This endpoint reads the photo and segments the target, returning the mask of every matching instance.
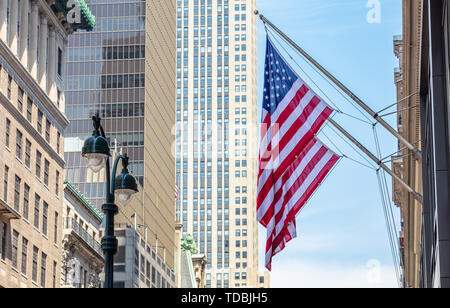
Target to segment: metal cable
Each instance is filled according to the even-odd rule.
[[[300,55],[303,61],[308,65],[320,76],[334,89],[348,102],[360,113],[367,119],[370,124],[374,123],[370,117],[369,117],[356,106],[354,102],[353,102],[339,89],[338,89],[336,85],[335,85],[318,71],[318,69],[316,68],[306,59],[288,42],[281,36],[279,37],[290,46],[296,53]],[[300,65],[290,56],[296,64],[300,67]],[[272,33],[273,37],[273,33],[271,29],[267,29]],[[277,42],[279,43],[278,39]],[[284,48],[283,49],[287,52]]]

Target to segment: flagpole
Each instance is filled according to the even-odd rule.
[[[380,160],[366,148],[360,143],[350,134],[343,128],[332,119],[329,117],[328,122],[334,126],[345,136],[362,151],[379,166],[384,170],[403,186],[407,190],[409,191],[420,204],[423,204],[423,199],[422,195],[417,192],[412,188],[398,176],[388,167]]]
[[[414,152],[415,156],[420,162],[422,159],[421,151],[412,144],[390,125],[385,121],[350,90],[335,77],[323,67],[313,58],[307,53],[285,34],[273,24],[266,18],[255,9],[255,15],[259,16],[262,21],[267,24],[282,37],[309,61],[316,67],[334,83],[343,91],[353,100],[364,110],[368,113],[378,122],[384,127],[409,149]]]

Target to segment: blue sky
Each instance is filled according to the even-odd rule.
[[[396,287],[394,270],[375,172],[344,158],[297,219],[298,238],[293,240],[282,253],[274,258],[271,276],[271,287]],[[258,0],[258,10],[346,85],[376,112],[397,101],[394,80],[394,69],[399,64],[393,52],[393,36],[401,33],[401,0],[379,0],[381,7],[381,23],[369,23],[366,17],[370,9],[366,5],[369,0]],[[342,110],[355,116],[362,117],[359,113],[318,75],[309,69],[299,57],[293,57],[310,77],[306,76],[291,62],[294,68],[319,94],[324,93]],[[370,149],[376,152],[371,126],[339,114],[335,119]],[[378,130],[383,153],[387,155],[396,151],[396,139],[379,126]],[[262,93],[262,72],[265,48],[265,33],[263,24],[259,21],[259,93]],[[363,160],[350,148],[326,128],[325,133],[344,154]],[[260,266],[264,266],[265,231],[260,228]],[[321,140],[335,150],[325,137],[321,134]],[[389,122],[395,125],[395,117],[388,117]],[[318,88],[311,84],[311,80],[317,83]]]

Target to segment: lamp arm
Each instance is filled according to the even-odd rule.
[[[125,158],[120,154],[119,153],[115,159],[113,166],[112,173],[110,176],[109,171],[109,159],[108,157],[107,164],[107,179],[111,179],[110,180],[110,185],[109,189],[107,186],[107,189],[110,199],[111,202],[114,203],[114,196],[115,178],[116,174],[118,165],[120,160]],[[108,180],[106,181],[109,182]]]
[[[99,129],[102,137],[106,139],[106,135],[102,126],[101,124],[99,128]]]

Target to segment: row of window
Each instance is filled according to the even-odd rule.
[[[122,74],[120,75],[105,75],[99,76],[95,75],[89,76],[74,76],[66,78],[66,87],[67,91],[73,91],[81,89],[85,90],[94,89],[118,89],[137,88],[145,86],[145,74]]]
[[[31,279],[34,284],[39,285],[43,288],[51,286],[47,283],[47,274],[48,256],[44,251],[40,251],[38,247],[35,246],[31,247],[28,239],[20,235],[18,231],[14,230],[13,229],[11,241],[11,267],[16,271],[20,271],[26,278],[31,273]],[[7,251],[7,233],[8,231],[7,224],[3,224],[2,232],[1,239],[2,237],[1,258],[5,262]],[[52,266],[52,276],[51,287],[56,288],[57,284],[56,277],[57,279],[57,261],[53,261]],[[31,272],[29,272],[30,269],[29,264],[31,260]]]
[[[145,31],[145,16],[133,16],[131,17],[124,17],[118,18],[114,17],[110,18],[100,18],[96,20],[96,24],[95,29],[96,32],[104,32],[109,31],[107,32],[130,31],[138,31],[136,30]]]
[[[143,1],[139,1],[126,3],[122,0],[112,0],[104,1],[106,0],[97,1],[89,0],[89,7],[92,13],[97,19],[105,17],[116,16],[114,17],[132,16],[145,15],[145,4]],[[96,4],[97,2],[103,2],[97,6]],[[119,3],[114,3],[115,2],[121,2]]]
[[[50,145],[53,141],[51,140],[52,132],[54,128],[52,124],[48,118],[45,119],[45,131],[44,128],[44,115],[42,111],[37,107],[37,118],[35,123],[33,123],[33,118],[34,104],[33,100],[28,96],[25,103],[25,92],[21,87],[17,86],[17,99],[16,106],[19,112],[25,116],[25,117],[30,123],[35,124],[35,127],[39,134],[41,134]],[[12,92],[13,80],[12,76],[8,75],[7,88],[7,98],[12,101]],[[11,133],[11,122],[8,118],[6,121],[6,135],[7,139],[5,141],[6,146],[9,147],[10,140],[9,137]],[[57,130],[55,146],[57,154],[60,154],[61,150],[61,133]],[[61,94],[58,90],[58,104],[61,97]],[[19,138],[23,134],[17,130],[18,134],[17,135]],[[2,67],[0,64],[0,75],[2,72]]]
[[[13,200],[14,208],[17,212],[22,213],[22,217],[27,221],[30,219],[31,205],[31,191],[30,186],[26,183],[17,175],[14,176],[14,193]],[[46,237],[48,237],[49,205],[46,201],[42,200],[39,194],[35,193],[34,198],[33,226]],[[8,202],[8,198],[10,170],[6,164],[4,168],[3,193],[3,198],[5,202]],[[53,216],[54,220],[53,235],[54,243],[58,245],[58,226],[59,214],[55,211]]]
[[[24,163],[27,168],[31,171],[31,159],[32,143],[26,138],[24,138],[22,132],[18,129],[16,129],[16,157],[20,162]],[[46,159],[44,159],[44,165],[42,169],[42,162],[43,156],[41,152],[36,149],[35,169],[35,173],[36,177],[40,180],[42,179],[45,186],[49,187],[50,175],[50,162]],[[11,124],[10,120],[6,117],[5,132],[5,145],[9,150],[11,143]],[[60,189],[59,185],[60,177],[60,173],[57,169],[55,172],[55,193],[58,197],[60,194]]]
[[[145,58],[145,45],[127,45],[123,46],[118,46],[96,47],[84,47],[68,48],[68,62],[77,62],[90,61],[113,60],[119,60],[130,59]]]

